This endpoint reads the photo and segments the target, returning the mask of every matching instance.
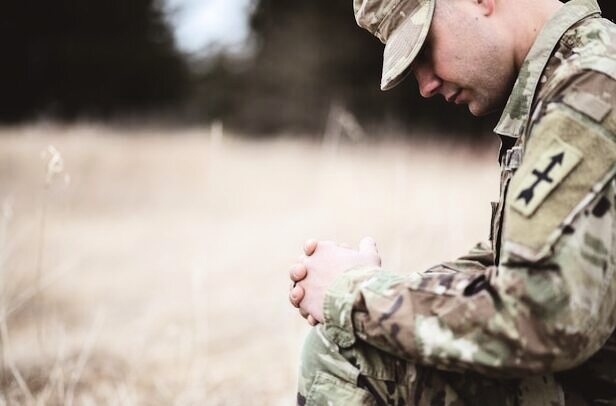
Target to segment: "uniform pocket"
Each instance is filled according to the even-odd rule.
[[[342,380],[322,371],[318,371],[315,377],[315,380],[308,393],[306,406],[317,406],[328,405],[336,406],[361,405],[376,406],[376,402],[370,393],[352,384]]]
[[[358,381],[358,386],[370,392],[378,405],[408,404],[408,397],[412,387],[416,387],[417,379],[417,370],[414,364],[373,347],[359,340],[344,356],[359,370]]]

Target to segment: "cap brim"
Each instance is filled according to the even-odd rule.
[[[381,90],[388,90],[394,87],[402,81],[409,72],[409,68],[413,61],[417,56],[422,48],[428,34],[434,13],[435,4],[435,0],[424,0],[420,6],[415,9],[413,14],[408,15],[404,20],[391,35],[388,39],[384,51],[383,72],[381,82]]]

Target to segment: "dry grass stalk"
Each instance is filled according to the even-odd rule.
[[[367,233],[376,238],[386,269],[401,272],[419,270],[461,253],[487,234],[489,205],[483,205],[497,194],[497,168],[493,154],[451,146],[412,142],[340,143],[334,155],[317,143],[284,138],[267,141],[244,141],[213,127],[210,137],[202,137],[209,129],[180,131],[173,136],[154,130],[139,137],[98,126],[34,128],[0,130],[1,192],[13,195],[13,203],[5,207],[0,225],[0,262],[2,369],[0,404],[280,405],[293,403],[299,348],[308,327],[286,303],[287,271],[306,237],[326,238],[353,243]],[[54,186],[44,189],[45,209],[34,217],[40,197],[41,174],[34,165],[38,151],[52,142],[72,168],[72,187],[59,194]],[[62,179],[58,156],[47,149],[47,180]],[[37,330],[44,340],[38,347]]]

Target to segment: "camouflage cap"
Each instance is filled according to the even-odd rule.
[[[354,0],[354,9],[356,20],[359,26],[367,30],[378,38],[385,44],[383,70],[381,84],[381,90],[387,90],[393,88],[404,79],[411,64],[423,46],[428,33],[434,12],[435,0]]]

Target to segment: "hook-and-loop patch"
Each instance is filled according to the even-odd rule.
[[[525,216],[530,217],[548,196],[580,162],[583,158],[582,153],[572,146],[556,137],[548,147],[544,153],[539,157],[533,165],[529,166],[530,171],[526,174],[518,187],[509,198],[513,200],[512,207]]]
[[[504,245],[525,247],[528,256],[535,258],[546,252],[560,237],[565,219],[570,218],[589,194],[601,187],[600,183],[610,180],[605,177],[613,171],[616,164],[616,144],[601,125],[561,105],[551,109],[536,125],[527,143],[522,164],[512,179],[507,193],[503,231]]]

